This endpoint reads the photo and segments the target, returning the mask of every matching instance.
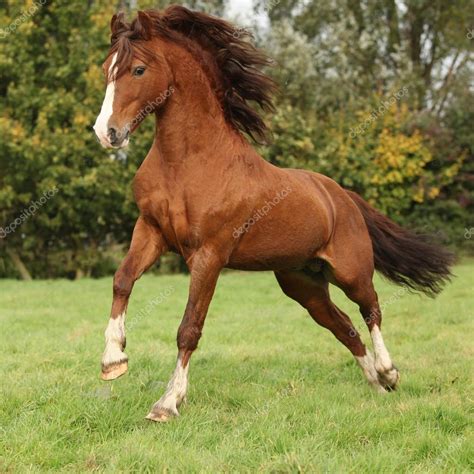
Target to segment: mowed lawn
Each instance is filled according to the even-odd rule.
[[[189,398],[178,419],[166,424],[156,424],[143,419],[151,405],[161,396],[176,362],[176,333],[186,302],[188,283],[187,276],[144,276],[136,285],[128,311],[127,352],[130,358],[129,373],[116,381],[105,383],[99,379],[100,361],[111,299],[111,279],[71,281],[0,282],[1,365],[0,422],[0,472],[50,471],[55,470],[77,472],[356,472],[472,472],[474,468],[472,425],[473,370],[474,264],[469,260],[455,267],[456,279],[436,300],[406,293],[377,278],[377,287],[384,310],[383,330],[388,348],[402,375],[400,390],[383,396],[372,392],[349,352],[328,332],[314,323],[300,306],[282,294],[272,274],[230,273],[222,275],[207,319],[200,347],[191,360]],[[335,289],[332,297],[350,315],[367,343],[369,336],[356,307]]]

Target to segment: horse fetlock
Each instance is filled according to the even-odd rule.
[[[187,393],[183,392],[173,392],[168,390],[160,399],[159,401],[154,404],[146,418],[155,421],[159,421],[161,422],[170,420],[172,418],[179,416],[178,408],[185,399]]]
[[[364,356],[355,356],[356,360],[361,368],[367,380],[372,388],[379,393],[386,393],[385,388],[380,384],[378,374],[375,367],[373,355],[368,350]]]

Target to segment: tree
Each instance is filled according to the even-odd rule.
[[[473,204],[472,171],[474,144],[472,135],[466,131],[472,118],[469,107],[474,98],[472,86],[472,42],[469,37],[473,16],[472,2],[461,0],[451,2],[420,0],[387,0],[371,1],[323,0],[304,2],[294,0],[261,1],[256,8],[261,11],[264,7],[270,21],[270,31],[262,43],[275,57],[278,67],[273,74],[283,89],[278,99],[280,110],[291,108],[284,121],[286,128],[275,136],[276,142],[266,155],[282,165],[311,168],[329,175],[345,186],[354,189],[403,223],[416,225],[421,222],[420,214],[431,215],[442,228],[448,210],[453,216],[464,216],[455,220],[456,226],[447,230],[446,240],[464,245],[462,223],[468,223]],[[293,137],[297,130],[303,130],[312,146],[299,147]],[[397,121],[388,127],[386,122],[394,117]],[[281,150],[291,150],[286,159]]]
[[[69,275],[83,271],[87,273],[92,270],[86,262],[90,248],[98,249],[107,234],[113,234],[116,241],[121,242],[130,234],[135,212],[128,190],[133,171],[137,163],[123,162],[98,147],[91,129],[102,100],[103,81],[100,66],[107,50],[107,30],[113,8],[93,3],[71,2],[60,0],[53,3],[42,2],[31,15],[25,16],[29,2],[10,2],[2,11],[2,24],[14,24],[22,19],[3,41],[0,57],[1,80],[0,84],[2,116],[0,123],[1,142],[0,147],[0,216],[3,223],[14,222],[30,204],[55,188],[57,192],[3,240],[3,247],[16,254],[35,276]]]

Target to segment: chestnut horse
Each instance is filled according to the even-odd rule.
[[[316,322],[331,331],[352,353],[370,384],[379,392],[394,390],[400,378],[381,335],[381,312],[372,280],[375,268],[395,283],[430,294],[438,293],[450,276],[451,254],[417,235],[400,227],[374,209],[355,193],[345,190],[328,177],[309,171],[277,168],[260,157],[246,137],[260,139],[266,135],[266,125],[252,105],[271,110],[275,83],[261,71],[270,61],[252,45],[244,31],[220,19],[178,6],[172,6],[163,12],[143,11],[130,24],[124,21],[123,14],[115,15],[111,23],[111,48],[103,67],[107,82],[105,98],[94,129],[103,147],[122,147],[147,114],[154,113],[156,120],[155,140],[133,181],[134,196],[140,211],[128,253],[115,275],[111,315],[105,334],[106,346],[102,361],[102,379],[111,381],[125,373],[128,365],[125,350],[125,313],[134,282],[168,250],[184,256],[190,272],[189,297],[177,337],[178,355],[176,368],[164,395],[155,403],[147,417],[155,421],[165,421],[178,414],[178,408],[186,395],[190,357],[196,349],[220,272],[224,268],[258,271],[271,270],[285,294],[302,305]],[[374,350],[374,357],[366,348],[350,320],[330,299],[329,282],[339,287],[357,304],[370,332]]]

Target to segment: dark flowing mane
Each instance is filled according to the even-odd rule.
[[[182,6],[172,5],[163,12],[152,10],[139,12],[137,18],[130,23],[125,22],[123,12],[113,16],[112,22],[111,53],[118,52],[117,61],[118,75],[125,73],[129,68],[134,55],[146,58],[154,54],[143,46],[143,42],[155,36],[163,37],[180,43],[197,56],[204,68],[222,105],[227,120],[237,129],[246,133],[255,140],[265,140],[267,127],[260,114],[252,106],[257,103],[263,110],[273,111],[272,96],[276,89],[276,85],[272,79],[262,72],[262,68],[271,64],[271,60],[248,40],[253,36],[246,30],[236,27],[228,22],[206,14],[192,11]]]

